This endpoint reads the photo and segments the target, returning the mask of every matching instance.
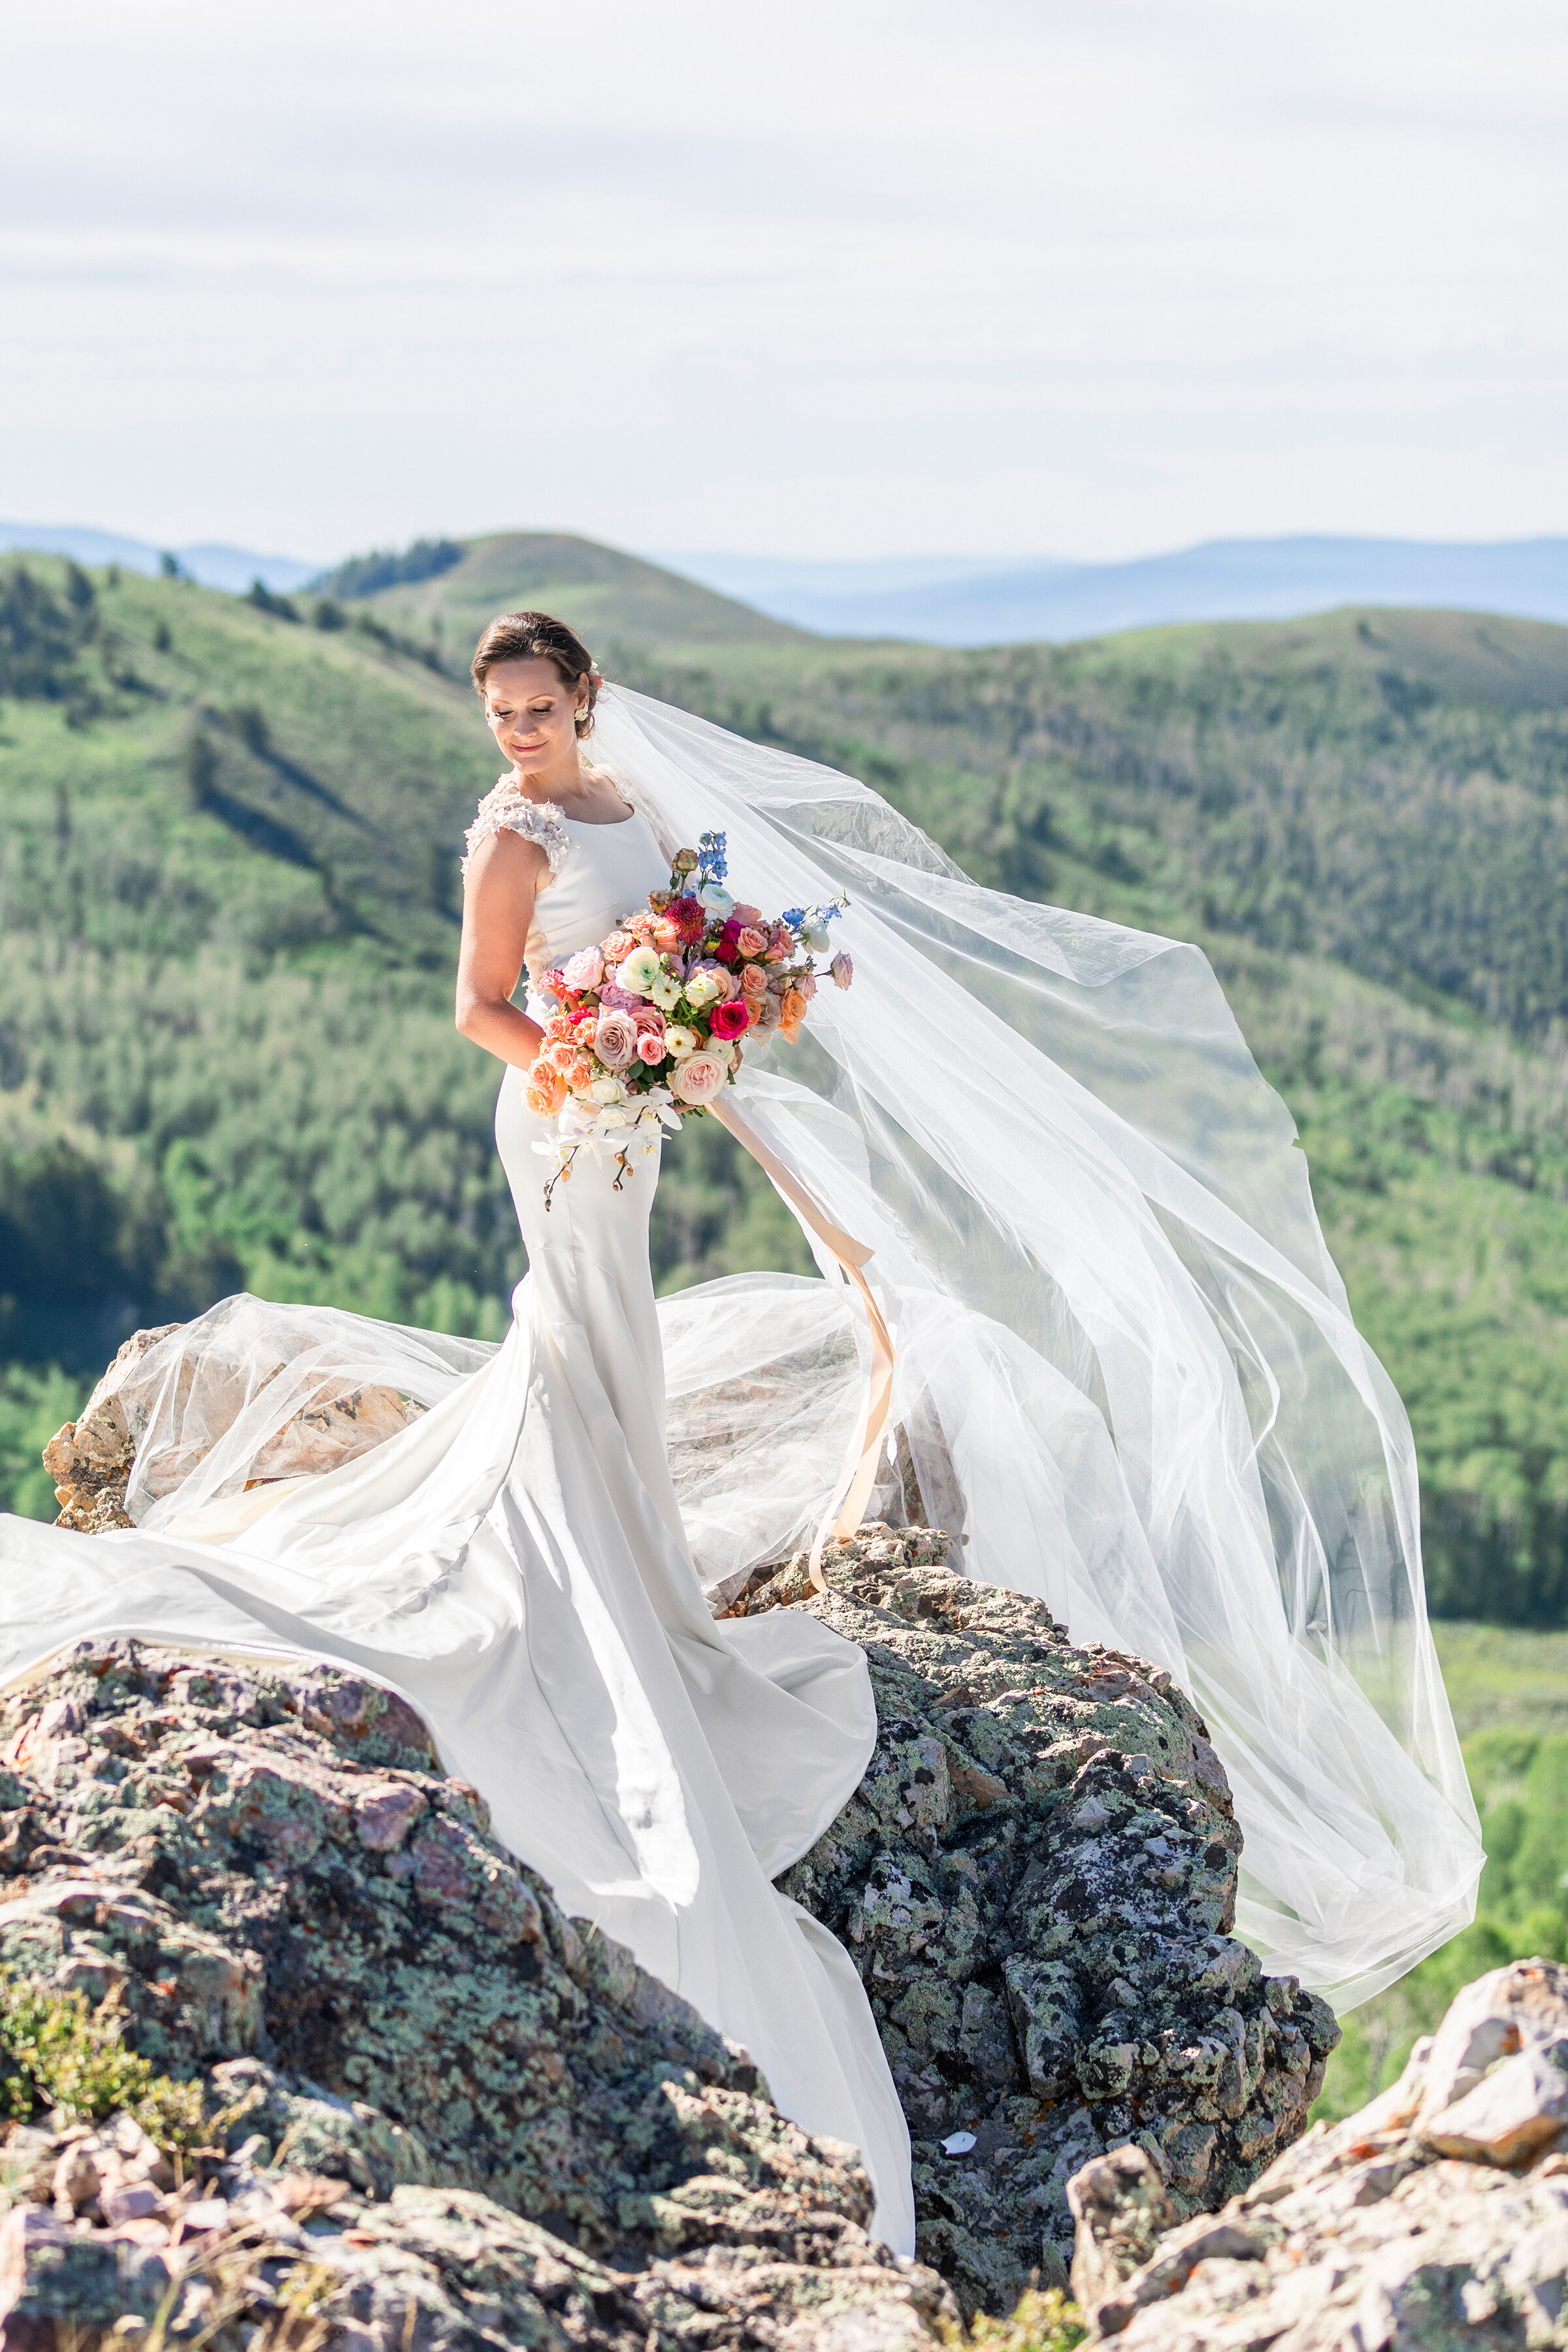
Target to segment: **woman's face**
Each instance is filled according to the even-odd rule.
[[[586,686],[567,687],[547,657],[515,658],[498,663],[489,671],[485,685],[485,714],[500,749],[521,774],[576,770],[577,761],[576,716],[586,707]]]

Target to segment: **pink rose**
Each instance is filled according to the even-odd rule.
[[[747,958],[758,958],[765,953],[768,943],[767,934],[754,925],[746,925],[741,929],[734,943],[741,956]]]
[[[630,951],[636,942],[630,932],[623,929],[617,929],[609,933],[601,944],[603,955],[607,964],[616,963]]]
[[[596,989],[604,977],[605,964],[603,954],[597,947],[590,946],[573,954],[562,968],[562,976],[567,989],[574,992]]]
[[[833,957],[830,966],[831,975],[836,985],[842,990],[847,990],[851,984],[853,978],[853,961],[848,952],[841,950]]]
[[[602,1007],[633,1013],[642,1001],[613,982],[605,985],[600,991],[600,1003]]]
[[[753,963],[746,966],[741,975],[741,985],[743,995],[749,999],[755,999],[767,992],[767,976],[759,965]]]
[[[656,1034],[662,1035],[665,1026],[665,1015],[660,1009],[644,1001],[638,1000],[631,1013],[639,1034],[650,1029]]]
[[[727,1041],[744,1034],[752,1018],[744,997],[715,1004],[710,1014],[710,1026],[712,1036]]]
[[[748,904],[736,902],[731,909],[731,918],[743,926],[756,926],[763,920],[760,909]]]
[[[662,1029],[656,1031],[650,1028],[640,1028],[637,1034],[637,1052],[642,1062],[650,1066],[661,1062],[665,1057],[666,1049]]]
[[[678,1063],[670,1079],[671,1090],[678,1099],[696,1107],[710,1101],[725,1083],[727,1075],[723,1064],[711,1053],[699,1050]]]
[[[624,1068],[629,1065],[638,1052],[638,1034],[635,1023],[624,1011],[612,1010],[600,1016],[594,1043],[597,1057],[605,1068],[613,1071]]]
[[[781,925],[775,927],[770,938],[766,951],[769,961],[776,963],[787,961],[797,952],[797,944],[789,931]]]
[[[817,983],[813,973],[806,971],[800,975],[797,985],[800,992],[808,1001],[816,995]]]

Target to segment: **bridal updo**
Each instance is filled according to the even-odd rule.
[[[526,611],[501,614],[487,625],[479,639],[470,667],[476,690],[483,698],[489,671],[505,660],[541,658],[549,659],[563,685],[572,689],[586,685],[587,709],[575,723],[579,740],[593,732],[595,706],[603,682],[587,650],[567,624],[542,613]]]

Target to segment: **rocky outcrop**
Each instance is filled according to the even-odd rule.
[[[257,2320],[308,2309],[359,2329],[356,2346],[598,2345],[786,2345],[806,2334],[871,2352],[924,2342],[949,2302],[941,2279],[868,2239],[869,2188],[853,2149],[811,2137],[777,2115],[752,2063],[605,1938],[577,1932],[539,1882],[495,1843],[477,1792],[440,1773],[422,1723],[389,1692],[330,1668],[268,1669],[113,1641],[84,1646],[0,1711],[0,1973],[9,1983],[106,2011],[160,2074],[200,2085],[205,2120],[184,2171],[126,2114],[93,2128],[40,2112],[0,2152],[13,2205],[0,2245],[5,2347],[58,2321],[89,2331],[167,2305],[182,2330],[237,2352]]]
[[[931,1566],[931,1531],[871,1529],[826,1553],[826,1595],[810,1598],[803,1560],[745,1597],[747,1610],[788,1594],[867,1651],[881,1725],[876,1751],[858,1797],[782,1885],[842,1937],[861,1969],[912,2132],[921,2255],[950,2277],[967,2307],[1007,2308],[1035,2273],[1063,2282],[1074,2236],[1066,2184],[1087,2162],[1124,2143],[1145,2150],[1175,2217],[1222,2203],[1301,2132],[1339,2033],[1330,2010],[1289,1978],[1264,1979],[1251,1952],[1231,1937],[1240,1844],[1226,1777],[1194,1709],[1169,1675],[1131,1656],[1071,1643],[1038,1603]]]
[[[1537,1959],[1510,1964],[1467,1987],[1391,2090],[1338,2126],[1318,2126],[1221,2211],[1180,2224],[1146,2150],[1131,2146],[1080,2173],[1069,2190],[1079,2220],[1073,2284],[1097,2341],[1112,2336],[1132,2352],[1445,2352],[1462,2344],[1482,2352],[1568,2346],[1568,1969]]]

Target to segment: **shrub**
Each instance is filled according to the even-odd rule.
[[[10,1980],[0,1980],[0,2105],[16,2121],[24,2122],[58,2106],[87,2121],[99,2122],[118,2112],[129,2113],[159,2146],[171,2152],[202,2145],[206,2136],[202,2087],[157,2075],[149,2063],[126,2046],[113,1996],[93,2011],[79,1992],[52,1993]]]

